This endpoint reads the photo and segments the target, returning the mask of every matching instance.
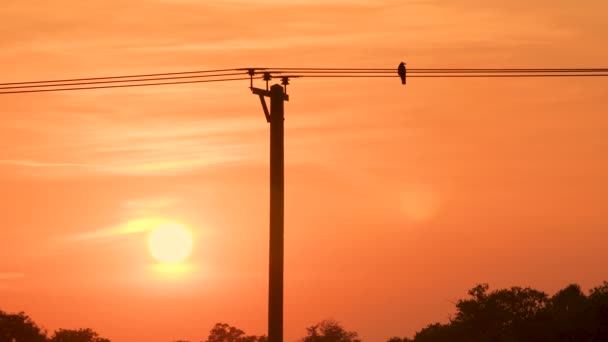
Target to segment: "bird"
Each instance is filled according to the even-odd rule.
[[[399,65],[397,70],[402,82],[402,84],[406,85],[406,69],[404,61],[403,63],[402,61]]]

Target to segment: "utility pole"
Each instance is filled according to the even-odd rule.
[[[270,124],[270,230],[269,253],[269,282],[268,305],[268,342],[283,342],[283,281],[284,259],[284,101],[290,100],[282,85],[276,84],[267,90],[251,87],[252,92],[259,96],[267,122]],[[271,97],[270,114],[264,97]],[[283,84],[286,89],[288,78],[283,78]]]

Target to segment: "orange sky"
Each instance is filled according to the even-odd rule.
[[[367,341],[383,341],[394,335],[410,335],[432,321],[447,321],[455,301],[478,282],[488,282],[494,287],[531,286],[551,292],[575,281],[587,289],[606,279],[608,227],[606,197],[608,190],[608,85],[604,79],[539,79],[411,80],[404,89],[397,79],[367,80],[335,80],[293,79],[286,109],[286,229],[285,314],[286,342],[302,337],[306,327],[324,318],[337,318]],[[266,333],[268,207],[268,128],[257,98],[250,94],[247,82],[0,96],[0,310],[25,311],[47,329],[90,327],[116,342],[203,340],[214,323],[223,320],[253,334]],[[395,67],[403,59],[411,67],[606,67],[608,32],[606,1],[537,1],[339,0],[321,1],[235,0],[213,1],[175,0],[3,1],[0,11],[0,80],[4,82],[257,66],[292,67]],[[156,271],[146,245],[149,227],[142,223],[157,217],[180,221],[192,229],[196,243],[186,271],[171,275]]]

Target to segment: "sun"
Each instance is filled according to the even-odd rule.
[[[148,246],[151,254],[158,262],[169,264],[175,264],[184,261],[191,255],[193,247],[193,240],[191,232],[181,224],[177,223],[163,223],[156,228],[151,234],[148,242]]]

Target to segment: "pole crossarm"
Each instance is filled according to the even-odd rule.
[[[250,88],[253,94],[262,96],[269,97],[271,96],[271,92],[268,90],[252,87]]]

